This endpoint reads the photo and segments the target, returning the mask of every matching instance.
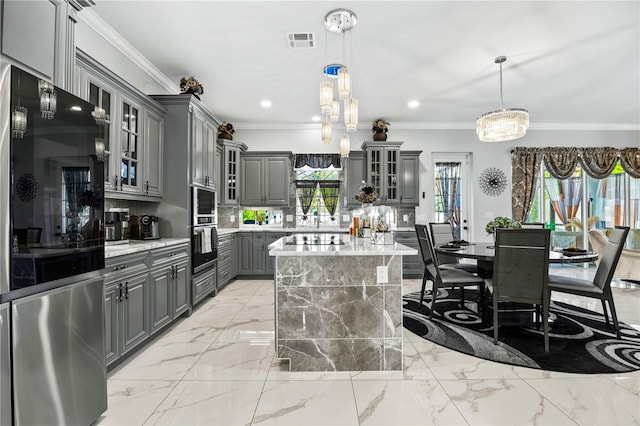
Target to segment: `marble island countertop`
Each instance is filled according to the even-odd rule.
[[[266,225],[268,226],[252,226],[242,226],[238,228],[217,228],[219,235],[225,235],[240,232],[276,232],[299,233],[332,233],[349,234],[349,228],[337,228],[339,227],[321,228],[287,227]],[[396,229],[392,229],[392,232],[415,232],[415,227],[399,227]]]
[[[349,234],[343,235],[320,234],[303,234],[309,237],[305,242],[295,236],[284,237],[269,245],[269,256],[350,256],[417,255],[418,251],[415,249],[398,243],[388,244],[372,244],[370,237],[358,238]]]
[[[132,240],[128,243],[115,245],[109,245],[105,247],[105,258],[113,257],[141,252],[183,243],[187,243],[191,240],[188,238],[159,238],[161,239],[149,240]]]

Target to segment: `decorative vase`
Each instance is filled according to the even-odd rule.
[[[387,133],[383,132],[377,132],[373,134],[373,140],[376,141],[386,141],[387,139]]]
[[[226,132],[221,132],[217,134],[219,139],[233,140],[233,135]]]

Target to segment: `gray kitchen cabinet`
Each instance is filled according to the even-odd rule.
[[[190,286],[189,271],[189,253],[187,243],[154,250],[150,252],[151,266],[149,277],[151,308],[151,333],[155,332],[160,329],[190,308],[189,290]]]
[[[266,239],[264,233],[260,232],[252,234],[252,248],[251,252],[252,274],[255,275],[263,275],[267,273],[267,265],[265,252],[266,250]]]
[[[149,312],[147,267],[145,262],[147,252],[106,259],[105,264],[105,338],[106,348],[105,353],[107,365],[111,364],[119,358],[140,344],[150,335]]]
[[[106,114],[105,125],[100,127],[100,137],[104,146],[105,198],[111,198],[148,201],[160,201],[163,194],[164,111],[162,106],[79,50],[76,59],[76,95],[104,109]]]
[[[281,206],[289,204],[289,195],[291,164],[291,153],[255,152],[246,152],[241,155],[240,182],[240,194],[241,204],[247,206]]]
[[[218,123],[211,117],[206,109],[200,104],[193,103],[191,106],[191,125],[192,137],[191,144],[192,148],[191,152],[192,170],[192,183],[207,187],[213,187],[215,180],[215,154]]]
[[[419,205],[420,190],[419,187],[419,156],[422,151],[400,151],[400,206],[415,206]]]
[[[216,172],[214,175],[214,185],[216,189],[217,193],[217,202],[219,206],[222,202],[224,189],[221,183],[225,181],[223,176],[224,172],[223,157],[223,147],[217,144],[215,151],[215,162]]]
[[[345,205],[353,207],[362,205],[360,202],[356,201],[355,197],[359,192],[362,185],[362,181],[367,179],[365,178],[366,160],[366,154],[362,151],[351,151],[347,160],[346,159],[347,188],[347,192]]]
[[[144,132],[146,144],[144,154],[142,191],[143,195],[150,197],[156,197],[161,198],[163,195],[163,158],[164,134],[164,116],[146,108],[144,111]]]
[[[361,145],[366,154],[366,167],[365,174],[367,178],[365,179],[375,190],[378,194],[378,199],[376,204],[381,204],[392,205],[400,203],[400,147],[403,142],[373,141],[366,141]]]
[[[421,278],[423,275],[424,267],[421,256],[419,255],[403,256],[402,260],[403,262],[402,268],[404,278]],[[420,253],[419,245],[415,231],[398,231],[395,235],[396,242],[416,249]]]
[[[275,257],[270,257],[268,251],[269,251],[268,247],[273,243],[281,238],[286,236],[288,234],[285,232],[265,232],[266,237],[265,248],[265,253],[266,273],[269,275],[273,275],[274,271]]]
[[[236,234],[237,242],[238,275],[253,275],[253,263],[252,259],[253,255],[253,232],[240,232]]]
[[[236,234],[227,234],[219,237],[218,256],[218,291],[220,290],[235,278],[237,274],[237,269],[234,265],[237,257],[236,252]]]
[[[2,1],[0,5],[2,21],[0,25],[1,37],[0,43],[2,56],[17,64],[44,79],[67,91],[72,92],[75,54],[75,26],[77,22],[77,12],[90,3],[85,2],[57,0],[47,1]]]
[[[163,199],[168,199],[173,208],[166,211],[158,211],[160,215],[171,221],[188,221],[190,216],[190,185],[214,188],[216,179],[216,166],[215,162],[217,129],[218,122],[198,99],[188,93],[177,95],[155,95],[151,97],[166,109],[164,128],[164,173],[165,177],[164,184]],[[181,235],[172,234],[180,237],[189,235]],[[180,206],[177,210],[172,206]]]
[[[240,162],[241,154],[247,150],[247,146],[240,142],[224,139],[218,139],[217,142],[223,149],[220,161],[220,175],[221,185],[216,187],[218,192],[220,205],[227,206],[236,206],[240,204]]]
[[[237,250],[238,270],[237,275],[272,275],[274,271],[273,266],[273,258],[268,255],[268,245],[280,238],[288,234],[285,232],[240,232],[236,234],[237,240]]]

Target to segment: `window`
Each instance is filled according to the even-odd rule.
[[[296,178],[297,184],[296,195],[296,219],[297,225],[316,227],[338,225],[339,205],[340,182],[341,178],[341,170],[336,170],[331,168],[325,169],[312,169],[306,166],[296,170]],[[330,212],[333,208],[333,214]]]
[[[629,176],[618,161],[612,173],[604,179],[596,179],[589,176],[578,166],[570,178],[561,180],[553,177],[541,164],[543,178],[538,181],[536,193],[527,220],[531,222],[545,222],[554,232],[552,246],[582,245],[583,219],[583,207],[587,210],[587,229],[597,228],[606,231],[620,225],[632,227],[627,243],[628,248],[640,249],[640,180]],[[586,200],[584,196],[583,185],[586,187]],[[544,193],[540,188],[544,184]]]

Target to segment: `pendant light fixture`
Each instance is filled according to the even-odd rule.
[[[349,156],[350,146],[350,139],[348,135],[347,134],[343,134],[340,138],[340,153],[341,157],[346,158]]]
[[[53,119],[55,115],[57,108],[57,95],[53,84],[39,78],[38,85],[39,89],[40,105],[40,109],[42,118],[47,119]]]
[[[482,142],[498,142],[514,140],[524,136],[529,126],[529,114],[526,109],[518,108],[505,109],[503,105],[502,72],[502,64],[507,60],[506,56],[500,56],[495,59],[495,63],[500,64],[500,108],[502,109],[483,114],[477,119],[476,128],[476,132]]]
[[[352,11],[345,9],[335,9],[325,14],[325,26],[327,31],[325,35],[325,62],[327,58],[327,32],[342,34],[342,64],[333,63],[325,66],[323,70],[324,81],[320,84],[320,107],[323,115],[322,136],[323,143],[331,144],[331,122],[335,122],[339,119],[340,111],[339,99],[344,101],[344,111],[345,131],[350,132],[357,130],[358,110],[358,103],[352,96],[351,74],[347,64],[346,34],[356,25],[357,17]],[[331,79],[337,79],[337,89],[334,95],[334,85]],[[341,147],[341,155],[343,152]]]

